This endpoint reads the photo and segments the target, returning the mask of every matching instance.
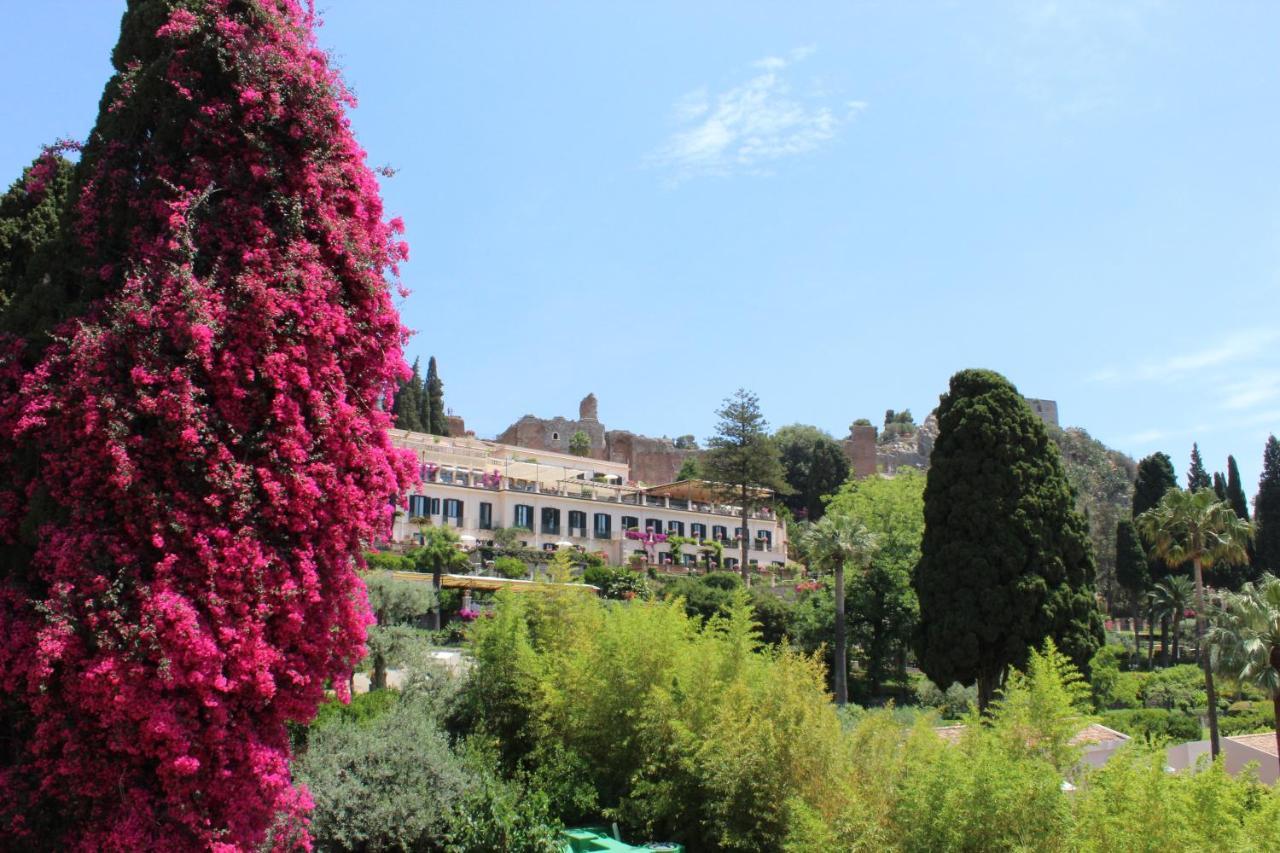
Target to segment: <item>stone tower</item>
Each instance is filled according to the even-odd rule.
[[[584,421],[598,421],[598,404],[597,399],[594,393],[590,393],[580,401],[579,412],[579,420]]]

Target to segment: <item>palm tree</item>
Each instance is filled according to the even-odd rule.
[[[1158,504],[1137,517],[1135,523],[1158,557],[1163,558],[1172,568],[1188,563],[1192,565],[1195,585],[1196,637],[1205,678],[1212,755],[1216,758],[1220,750],[1216,702],[1211,663],[1204,641],[1206,609],[1204,591],[1203,570],[1218,562],[1229,563],[1246,560],[1247,546],[1252,537],[1252,524],[1236,515],[1229,503],[1219,502],[1210,488],[1191,492],[1170,488]]]
[[[1214,624],[1207,636],[1216,670],[1229,674],[1243,682],[1250,682],[1265,690],[1272,700],[1276,718],[1276,742],[1280,752],[1280,579],[1267,573],[1256,584],[1246,583],[1239,593],[1225,593],[1222,606],[1209,614]]]
[[[847,514],[829,513],[812,525],[805,534],[804,547],[812,564],[820,570],[833,570],[835,575],[835,630],[833,686],[837,705],[844,706],[848,701],[847,678],[847,647],[845,611],[845,570],[848,565],[864,572],[869,566],[876,547],[876,538],[861,522]]]
[[[1177,663],[1179,659],[1179,644],[1181,623],[1194,599],[1194,586],[1190,578],[1183,576],[1172,576],[1153,587],[1153,602],[1157,615],[1162,619],[1167,619],[1173,629],[1173,662]]]
[[[442,584],[442,576],[445,571],[455,571],[466,567],[469,561],[466,553],[462,550],[459,536],[451,526],[431,526],[423,529],[423,544],[408,555],[414,560],[417,571],[431,571],[433,575],[433,589],[437,596],[435,604],[431,612],[431,630],[439,630],[441,626],[441,617],[439,601],[439,594]]]

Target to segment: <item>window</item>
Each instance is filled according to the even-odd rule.
[[[582,511],[572,510],[568,512],[568,522],[569,532],[571,536],[586,536],[586,513]]]
[[[737,568],[738,564],[738,559],[736,558],[729,557],[724,559],[724,568],[728,570],[733,570]]]
[[[745,534],[744,528],[740,527],[735,527],[735,539],[741,539]]]
[[[707,526],[702,523],[690,523],[690,537],[700,540],[705,540],[707,537]]]
[[[638,517],[628,516],[623,516],[620,518],[622,530],[639,530],[639,521]]]
[[[667,523],[667,534],[682,537],[684,536],[684,524],[682,521],[670,520]]]
[[[661,533],[664,531],[664,527],[663,523],[660,519],[648,518],[645,522],[645,532],[651,531],[655,533]]]
[[[441,498],[429,498],[429,515],[439,515],[441,512]]]
[[[553,507],[544,507],[541,512],[541,532],[545,534],[560,534],[560,510]]]
[[[596,513],[594,516],[594,537],[598,539],[611,539],[611,515],[607,513]]]
[[[514,518],[513,527],[533,531],[533,507],[529,505],[515,505],[514,510]]]
[[[696,558],[694,554],[682,554],[682,558],[685,566],[694,566],[696,562]]]
[[[558,432],[553,432],[552,435],[552,440],[554,441],[558,441],[560,440],[560,436]]]
[[[421,517],[428,515],[428,502],[426,497],[421,495],[411,495],[409,498],[409,511],[408,513],[410,517]]]
[[[492,511],[492,503],[488,502],[481,502],[479,505],[479,529],[489,530],[493,528]]]
[[[462,519],[463,501],[456,499],[445,499],[443,502],[443,515],[446,523],[452,522],[457,526],[461,527]]]
[[[762,529],[757,531],[757,545],[764,550],[772,550],[772,535],[771,531]]]
[[[722,525],[714,525],[712,528],[712,540],[721,541],[727,540],[727,527]]]

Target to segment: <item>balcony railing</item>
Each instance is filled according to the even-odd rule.
[[[629,493],[608,492],[601,494],[589,488],[575,489],[561,489],[551,486],[540,486],[534,482],[506,480],[499,485],[486,485],[481,482],[467,482],[456,477],[453,482],[447,482],[439,477],[422,485],[432,484],[483,491],[511,491],[593,501],[599,503],[613,503],[631,506],[646,506],[701,513],[732,518],[741,518],[741,511],[737,507],[676,499],[666,499],[637,492]],[[776,516],[764,510],[752,510],[747,517],[758,520],[777,521]]]

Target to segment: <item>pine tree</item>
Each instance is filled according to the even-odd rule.
[[[771,490],[778,494],[789,494],[791,490],[786,483],[777,445],[767,433],[767,423],[759,407],[758,396],[740,388],[735,394],[725,400],[718,412],[717,434],[708,441],[709,449],[702,459],[703,475],[722,489],[722,500],[738,502],[743,535],[740,540],[740,570],[745,582],[749,580],[750,511],[765,502],[764,490]]]
[[[308,798],[290,784],[288,722],[310,720],[330,683],[341,691],[362,652],[369,611],[356,569],[362,546],[389,528],[388,498],[408,486],[410,461],[388,444],[389,414],[380,407],[404,372],[403,335],[384,277],[407,255],[398,222],[384,223],[377,185],[343,113],[345,90],[313,38],[310,18],[297,1],[129,0],[96,125],[72,174],[48,270],[38,277],[23,275],[0,326],[0,485],[11,483],[0,529],[0,732],[0,845],[17,849],[136,850],[258,849],[274,820],[299,833]]]
[[[1082,668],[1103,641],[1102,620],[1095,601],[1093,560],[1087,526],[1076,510],[1061,458],[1044,425],[1004,376],[986,370],[966,370],[954,375],[937,411],[939,431],[932,453],[925,495],[925,530],[913,584],[919,597],[920,619],[915,645],[920,666],[937,685],[978,682],[980,706],[986,709],[1009,667],[1024,664],[1029,649],[1050,638]]]
[[[1265,572],[1280,575],[1280,444],[1275,436],[1271,434],[1265,446],[1262,471],[1259,482],[1259,488],[1254,500],[1254,517],[1256,528],[1254,544],[1255,558],[1255,572],[1259,574]]]
[[[1188,490],[1192,492],[1213,487],[1212,481],[1204,466],[1197,444],[1194,442],[1187,476]]]
[[[424,396],[426,408],[428,412],[428,431],[435,435],[448,436],[449,430],[443,398],[443,383],[438,374],[436,360],[433,355],[429,360]]]

